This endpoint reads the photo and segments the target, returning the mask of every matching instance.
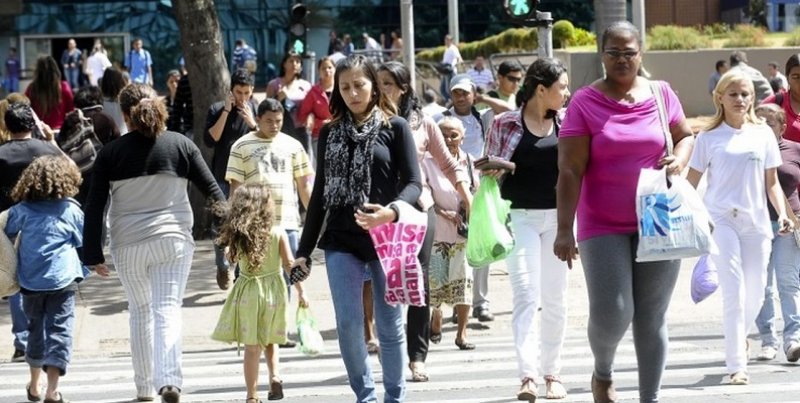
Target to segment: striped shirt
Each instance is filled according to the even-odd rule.
[[[272,192],[273,201],[275,206],[275,224],[287,230],[295,230],[300,228],[297,191],[295,179],[314,174],[309,162],[308,156],[299,142],[286,134],[280,133],[270,140],[257,136],[255,132],[250,132],[239,139],[232,145],[225,176],[226,182],[234,180],[240,183],[263,183],[268,184]]]

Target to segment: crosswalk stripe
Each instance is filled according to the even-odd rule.
[[[490,336],[475,332],[469,339],[479,347],[472,351],[459,351],[455,346],[443,344],[432,346],[427,366],[431,381],[426,383],[408,383],[408,401],[429,401],[414,399],[415,394],[420,396],[437,395],[435,402],[486,402],[487,397],[448,397],[447,390],[472,390],[479,396],[482,390],[501,388],[508,397],[512,397],[519,385],[513,340],[511,336]],[[664,398],[682,398],[759,393],[781,391],[791,394],[800,392],[800,383],[770,383],[770,375],[778,371],[791,371],[792,367],[785,367],[783,362],[753,363],[749,368],[753,384],[745,387],[728,385],[721,342],[717,349],[707,349],[687,340],[670,342],[670,352],[664,377],[664,385],[676,384],[685,385],[702,373],[713,379],[719,378],[719,384],[702,387],[665,387],[660,395]],[[280,350],[281,370],[287,401],[316,396],[327,402],[352,401],[351,393],[335,339],[326,341],[327,352],[319,357],[307,357],[295,350]],[[222,345],[218,350],[185,351],[183,362],[185,402],[241,401],[244,396],[242,357],[229,347]],[[130,357],[125,354],[106,357],[76,357],[59,389],[72,401],[88,403],[118,401],[132,398],[135,393]],[[577,333],[566,339],[563,354],[561,379],[570,391],[568,401],[591,401],[591,396],[587,388],[593,362],[587,341]],[[23,363],[7,363],[0,366],[0,402],[24,399],[24,387],[28,380],[27,366]],[[637,377],[634,349],[629,333],[619,346],[616,364],[615,382],[635,385]],[[636,388],[624,388],[618,392],[621,399],[637,399]],[[375,381],[380,383],[381,373],[377,357],[371,358]],[[266,384],[266,368],[262,365],[261,381]]]

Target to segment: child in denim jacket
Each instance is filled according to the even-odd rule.
[[[26,359],[31,369],[30,383],[26,387],[28,401],[38,401],[42,399],[39,380],[43,368],[47,376],[47,388],[43,402],[64,402],[63,398],[57,390],[59,378],[65,374],[71,356],[75,303],[75,293],[78,284],[89,273],[80,262],[78,251],[82,244],[82,233],[84,218],[80,205],[72,198],[78,191],[81,180],[81,174],[73,162],[62,156],[43,156],[38,158],[25,170],[11,193],[12,199],[18,203],[9,209],[5,233],[10,238],[20,237],[18,256],[18,277],[23,297],[23,307],[28,319],[29,336],[26,353]],[[99,275],[107,276],[109,272],[105,271]]]

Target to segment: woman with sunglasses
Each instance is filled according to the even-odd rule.
[[[641,65],[641,37],[637,29],[627,21],[612,23],[604,32],[602,38],[602,60],[607,76],[577,91],[569,105],[558,141],[557,228],[554,252],[571,267],[579,247],[589,296],[588,337],[595,361],[591,389],[595,402],[613,402],[617,400],[612,378],[616,349],[631,323],[637,356],[640,402],[657,402],[666,360],[668,342],[666,314],[679,271],[680,260],[639,263],[635,261],[638,240],[635,202],[638,177],[642,168],[665,167],[671,174],[679,174],[686,165],[693,148],[693,137],[679,100],[667,83],[659,82],[651,88],[651,81],[638,75]],[[653,87],[663,95],[670,134],[675,146],[673,155],[665,156],[665,137]],[[577,246],[573,230],[576,208],[578,219]]]

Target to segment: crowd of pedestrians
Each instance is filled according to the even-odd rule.
[[[26,361],[31,368],[28,401],[60,402],[59,381],[70,365],[76,289],[92,271],[106,278],[112,270],[104,255],[105,242],[128,301],[135,400],[179,402],[183,386],[181,305],[194,252],[193,215],[186,189],[192,182],[207,199],[214,216],[216,280],[220,289],[230,290],[211,339],[244,345],[243,374],[247,403],[258,403],[259,360],[263,351],[268,368],[268,401],[284,398],[277,346],[290,345],[286,315],[291,299],[308,308],[302,281],[313,275],[311,253],[317,247],[323,250],[341,357],[357,402],[378,401],[369,354],[380,352],[385,403],[406,400],[406,367],[413,382],[430,381],[426,366],[430,343],[441,343],[445,304],[452,307],[456,349],[480,349],[467,338],[469,317],[491,323],[488,266],[470,267],[466,251],[472,229],[468,224],[482,175],[497,180],[501,197],[510,202],[509,226],[516,243],[505,259],[512,292],[512,326],[519,380],[517,400],[535,402],[543,383],[545,399],[565,399],[569,391],[560,376],[567,320],[567,282],[579,250],[589,297],[588,340],[595,366],[587,378],[595,402],[616,402],[614,359],[626,330],[632,325],[641,402],[657,402],[668,357],[667,312],[681,264],[680,260],[637,262],[636,186],[640,169],[660,167],[697,187],[704,176],[708,186],[703,200],[715,225],[713,237],[719,248],[709,256],[720,274],[725,360],[732,385],[749,384],[747,332],[757,324],[763,345],[758,359],[773,360],[782,347],[789,362],[800,360],[800,248],[793,234],[800,211],[800,125],[800,55],[789,56],[783,75],[772,61],[767,78],[748,64],[743,51],[717,63],[708,88],[717,112],[699,134],[692,133],[679,99],[668,83],[643,77],[640,32],[629,22],[616,22],[603,31],[600,55],[606,75],[570,94],[567,67],[555,58],[540,58],[526,68],[510,60],[499,65],[496,81],[480,57],[466,74],[456,73],[461,57],[449,36],[442,66],[442,107],[431,90],[418,97],[403,62],[354,53],[348,34],[341,40],[332,32],[329,54],[317,63],[319,81],[313,85],[301,78],[303,58],[289,51],[280,63],[280,75],[266,85],[266,100],[254,100],[257,51],[240,39],[233,51],[230,92],[208,109],[201,137],[214,154],[208,163],[192,140],[191,94],[185,70],[167,74],[167,95],[160,98],[152,88],[152,59],[137,38],[121,70],[110,65],[101,44],[96,44],[87,60],[70,40],[59,64],[50,55],[38,58],[32,84],[0,102],[0,221],[9,240],[19,237],[19,293],[9,297],[15,351],[12,361]],[[368,231],[399,220],[405,204],[425,214],[428,229],[418,251],[425,304],[405,307],[387,303],[387,278]],[[380,52],[388,42],[388,59],[400,59],[402,40],[395,32],[380,42],[364,33],[365,49]],[[474,161],[487,155],[514,163],[515,170],[478,170]],[[775,299],[779,299],[784,323],[782,341],[775,326]],[[94,66],[85,87],[77,78],[84,62]],[[75,136],[86,136],[90,150],[73,148]]]

